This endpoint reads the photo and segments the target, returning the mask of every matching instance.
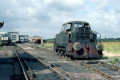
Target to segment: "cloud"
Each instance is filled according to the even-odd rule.
[[[55,34],[59,33],[61,29],[62,24],[68,21],[72,21],[76,20],[89,22],[91,26],[92,29],[102,34],[102,37],[120,37],[118,34],[120,34],[119,30],[120,30],[119,24],[120,18],[120,8],[119,4],[120,4],[119,0],[77,0],[64,0],[66,1],[60,0],[18,0],[1,0],[0,3],[0,21],[5,21],[5,25],[4,26],[0,31],[17,31],[21,34],[27,34],[31,36],[38,35],[43,37],[44,38],[54,38]]]

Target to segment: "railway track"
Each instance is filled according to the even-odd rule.
[[[30,68],[27,64],[27,62],[19,57],[19,55],[15,47],[14,48],[14,52],[18,61],[20,65],[21,70],[24,76],[25,80],[33,80],[33,76],[34,78],[33,73]]]
[[[40,58],[38,58],[34,56],[38,61],[47,67],[52,71],[56,73],[61,79],[66,80],[70,80],[69,75],[61,69],[56,66],[52,64],[47,62],[47,61],[42,58],[38,57]]]
[[[88,68],[101,75],[102,76],[103,76],[108,79],[111,80],[120,80],[120,71],[119,73],[120,68],[117,67],[106,63],[105,62],[97,61],[90,61],[84,62],[86,61],[81,61],[75,60],[75,62],[80,64],[81,65],[82,65],[87,68]]]
[[[40,58],[39,56],[39,58],[32,55],[34,58],[35,58],[41,63],[45,66],[51,71],[55,73],[63,80],[70,80],[69,75],[61,69],[54,65],[48,62],[43,58]]]
[[[96,60],[89,60],[85,61],[81,60],[83,61],[78,60],[74,60],[71,62],[74,62],[78,64],[82,65],[87,68],[90,69],[99,74],[102,76],[104,76],[106,79],[111,80],[120,80],[120,68],[116,66],[114,66],[105,62]],[[45,48],[41,48],[41,50],[46,51],[50,53],[56,53],[53,51]],[[66,60],[70,60],[70,59],[65,57]],[[35,48],[39,49],[38,48],[38,47],[35,46]]]
[[[82,65],[87,68],[90,69],[95,72],[101,75],[102,77],[103,75],[106,79],[111,80],[120,80],[120,68],[116,66],[114,66],[105,62],[97,60],[87,60],[83,61],[82,59],[82,61],[78,60],[74,60],[72,61],[78,64]],[[64,59],[70,60],[70,58],[66,58]]]
[[[57,76],[60,78],[60,80],[70,80],[69,75],[65,72],[63,70],[57,67],[58,67],[48,62],[44,58],[40,58],[40,57],[39,58],[38,57],[36,57],[34,55],[28,54],[35,58],[33,58],[40,62],[38,62],[45,66],[48,69],[52,72],[58,75]],[[33,79],[34,80],[34,76],[36,75],[33,72],[31,69],[29,70],[29,68],[28,69],[29,71],[26,71],[29,72],[30,71],[30,72],[32,72],[31,74],[33,75],[30,75],[30,77],[33,77],[31,79]],[[27,62],[29,62],[30,60],[24,58],[24,60],[21,60],[24,61],[25,64],[27,64]],[[27,66],[29,66],[28,64]],[[28,73],[27,74],[28,75]],[[20,48],[21,49],[21,48]],[[16,52],[17,52],[17,51]],[[30,78],[29,79],[30,79]]]

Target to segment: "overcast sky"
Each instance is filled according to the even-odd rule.
[[[54,38],[56,34],[60,32],[62,24],[69,21],[85,21],[90,23],[92,30],[96,31],[100,33],[101,33],[103,38],[106,36],[108,38],[112,37],[115,38],[120,37],[120,0],[0,0],[0,21],[5,21],[5,25],[0,30],[0,32],[5,32],[16,31],[20,33],[18,34],[26,34],[30,36],[32,36],[37,35],[42,37],[45,39],[50,38]]]

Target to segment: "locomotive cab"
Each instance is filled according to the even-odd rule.
[[[73,21],[63,24],[62,28],[60,33],[56,35],[55,41],[54,44],[54,50],[60,54],[63,55],[71,56],[75,58],[98,58],[102,56],[102,49],[103,47],[101,41],[99,44],[97,41],[97,35],[98,33],[94,31],[92,31],[90,26],[89,23],[81,21]]]

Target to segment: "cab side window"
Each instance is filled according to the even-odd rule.
[[[61,32],[67,32],[71,31],[71,24],[66,24],[62,26]]]
[[[61,32],[65,32],[65,25],[63,25],[61,31]]]
[[[63,30],[63,32],[66,32],[66,25],[64,25]]]
[[[66,32],[72,31],[71,30],[71,24],[67,24],[66,27]]]

